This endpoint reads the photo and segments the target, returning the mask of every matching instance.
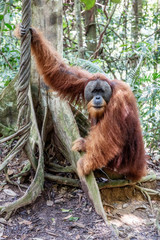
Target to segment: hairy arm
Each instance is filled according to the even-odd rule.
[[[45,83],[54,90],[55,90],[63,97],[68,97],[68,99],[72,101],[76,99],[76,100],[82,95],[83,95],[85,85],[87,80],[93,76],[88,72],[77,67],[71,67],[66,64],[58,53],[54,50],[49,42],[44,38],[43,34],[36,29],[35,28],[31,28],[32,39],[31,42],[31,47],[32,53],[35,59],[39,73],[43,76]],[[19,26],[15,33],[16,37],[20,37],[20,29]]]

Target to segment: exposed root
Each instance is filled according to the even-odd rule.
[[[154,172],[150,172],[147,176],[143,177],[139,182],[133,182],[129,180],[121,179],[115,180],[111,180],[107,182],[104,183],[104,182],[99,183],[98,185],[100,189],[107,188],[123,187],[128,186],[132,186],[136,185],[140,183],[151,182],[156,180],[160,180],[160,176],[155,174]],[[154,191],[156,190],[152,190],[150,191]],[[153,193],[152,194],[153,196]]]
[[[80,187],[80,181],[77,179],[73,179],[65,177],[58,176],[47,173],[45,173],[45,178],[51,180],[51,181],[55,181],[57,183],[70,186],[76,187]]]
[[[10,177],[10,179],[18,178],[19,177],[26,176],[29,172],[31,168],[31,164],[29,161],[23,168],[21,172]]]
[[[17,186],[20,190],[21,191],[20,187],[21,189],[21,187],[26,188],[27,188],[27,186],[22,184],[20,184],[16,182],[12,181],[7,173],[7,170],[5,174],[6,178],[6,181],[11,184]]]
[[[39,165],[37,169],[37,171],[35,177],[33,181],[29,187],[26,192],[22,197],[15,201],[5,206],[1,206],[0,209],[0,214],[6,213],[6,217],[4,218],[8,219],[12,213],[18,209],[18,208],[22,207],[31,203],[38,197],[41,192],[43,188],[43,183],[41,179],[42,178],[43,180],[43,169],[41,166],[41,164],[43,160],[43,156],[40,156],[39,161]]]
[[[18,140],[16,144],[13,148],[9,153],[6,158],[5,158],[3,162],[0,166],[0,171],[2,171],[8,164],[17,154],[18,153],[19,153],[26,143],[26,139],[28,138],[29,132],[25,132],[27,133],[24,133],[24,136],[23,134],[19,140]]]
[[[157,190],[158,191],[155,190],[146,188],[139,186],[136,185],[136,188],[140,190],[145,192],[151,196],[160,196],[160,192]]]
[[[49,163],[47,164],[49,167],[49,171],[52,172],[67,173],[74,173],[75,171],[72,166],[68,166],[64,167],[58,164],[53,163]]]
[[[31,164],[31,165],[36,172],[37,166],[38,164],[34,154],[34,145],[32,148],[31,145],[30,141],[27,141],[27,142],[24,148],[24,151],[28,158]]]
[[[135,188],[139,190],[143,195],[146,199],[147,198],[148,201],[152,211],[153,211],[153,206],[151,200],[151,196],[150,198],[149,192],[152,190],[153,191],[155,190],[144,188],[136,185]]]
[[[9,136],[2,139],[0,139],[0,144],[8,141],[12,139],[20,136],[23,135],[24,132],[28,131],[29,127],[30,129],[31,123],[30,121],[28,124],[23,127],[13,134]]]
[[[158,234],[160,237],[160,210],[157,215],[156,222],[156,226],[158,230]]]
[[[29,204],[33,202],[40,194],[42,192],[44,180],[44,164],[43,147],[41,138],[38,127],[32,99],[31,92],[30,90],[29,92],[29,96],[31,107],[32,123],[33,121],[32,127],[32,131],[34,127],[34,133],[36,134],[36,138],[39,149],[39,156],[38,165],[34,179],[29,187],[23,196],[17,200],[5,206],[0,206],[0,214],[2,214],[6,213],[6,218],[8,219],[12,213],[18,209],[19,208]],[[5,162],[5,166],[8,164],[9,160],[9,158],[7,158]],[[12,154],[13,155],[15,156],[15,153],[11,154],[12,157],[13,158]],[[4,169],[4,161],[2,164]],[[18,153],[19,147],[17,151],[15,148],[15,152],[16,150]],[[22,140],[21,147],[22,149],[22,144],[23,142]],[[25,135],[22,137],[25,138]],[[18,147],[20,146],[15,145]]]

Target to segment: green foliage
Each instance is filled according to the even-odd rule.
[[[84,69],[90,72],[91,73],[95,73],[99,72],[104,74],[105,76],[105,72],[95,63],[91,63],[93,62],[84,59],[71,57],[69,59],[71,65],[79,66]]]
[[[63,209],[62,207],[61,211],[64,213],[72,212],[72,210],[70,209]]]
[[[148,147],[153,150],[157,150],[160,143],[160,91],[160,74],[154,73],[152,74],[146,75],[135,82],[134,87],[135,95],[136,95],[139,106],[139,110],[140,110],[143,129],[144,136],[147,146]]]
[[[79,220],[79,217],[75,217],[71,216],[68,220],[74,222]]]
[[[95,3],[95,0],[81,0],[81,2],[85,4],[85,10],[90,10],[93,6],[94,8]]]
[[[120,0],[111,0],[111,2],[116,3],[120,3],[122,1]]]
[[[82,19],[83,33],[83,45],[84,59],[77,59],[78,52],[77,35],[77,31],[75,21],[74,1],[65,1],[64,5],[63,24],[64,56],[74,65],[78,65],[93,73],[98,72],[105,74],[112,79],[114,78],[121,79],[129,83],[135,94],[139,107],[146,146],[148,146],[150,150],[159,151],[160,141],[160,78],[159,74],[160,70],[160,22],[158,4],[158,0],[148,1],[150,0],[142,1],[142,7],[136,15],[133,11],[132,2],[123,0],[110,0],[105,8],[106,1],[98,1],[96,5],[96,18],[97,46],[100,42],[97,59],[94,54],[95,49],[88,51],[86,43],[86,36],[88,29]],[[12,33],[16,24],[20,22],[21,14],[21,0],[0,0],[0,39],[1,43],[0,50],[0,89],[4,88],[14,77],[18,70],[20,54],[19,47],[19,42],[13,37]],[[91,8],[95,5],[95,0],[81,0],[85,4],[81,4],[82,12]],[[105,31],[104,30],[107,23],[112,10],[115,6],[115,2],[120,2],[110,22]],[[104,31],[103,36],[100,34]],[[84,18],[84,13],[81,17]]]
[[[160,24],[158,4],[157,0],[149,1],[141,1],[142,5],[137,14],[134,13],[131,1],[117,0],[111,0],[107,5],[104,13],[105,0],[96,4],[96,17],[97,39],[97,46],[100,40],[100,37],[103,32],[115,3],[120,2],[101,40],[97,59],[94,58],[94,51],[88,51],[87,47],[84,43],[84,58],[91,60],[86,62],[80,59],[76,60],[77,54],[77,46],[76,27],[74,24],[74,18],[73,9],[70,4],[65,10],[66,15],[64,33],[64,47],[65,57],[69,59],[73,63],[82,67],[93,73],[97,71],[103,71],[111,79],[115,78],[124,80],[132,87],[138,102],[144,137],[146,145],[150,150],[159,151],[160,141],[160,89],[160,78],[159,74],[160,58],[160,31],[159,33]],[[86,43],[86,29],[84,28],[83,42]],[[97,66],[93,65],[94,62]]]
[[[16,24],[19,23],[21,15],[20,14],[21,5],[21,1],[11,1],[13,0],[8,1],[0,0],[0,39],[1,43],[0,50],[0,90],[7,86],[9,82],[13,79],[18,70],[19,64],[20,55],[19,46],[19,42],[13,36],[13,31],[15,27]]]

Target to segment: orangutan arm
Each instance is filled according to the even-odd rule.
[[[53,89],[57,91],[62,97],[68,97],[69,100],[74,101],[72,100],[77,99],[83,94],[86,81],[93,75],[88,72],[77,67],[71,67],[65,63],[59,54],[52,48],[50,43],[45,39],[41,32],[34,28],[31,28],[31,36],[32,34],[31,47],[32,53],[35,59],[37,66],[37,68],[39,72],[44,78],[45,83]],[[20,27],[18,27],[15,32],[16,37],[20,37]]]

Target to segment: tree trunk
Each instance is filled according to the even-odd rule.
[[[138,25],[139,21],[138,16],[138,0],[132,0],[132,13],[133,17],[131,31],[132,29],[132,37],[134,44],[136,44],[138,40]]]
[[[24,206],[33,202],[40,194],[43,188],[44,176],[49,179],[53,179],[58,182],[68,183],[69,185],[78,186],[79,184],[77,180],[69,179],[62,177],[61,178],[52,174],[44,173],[44,149],[46,140],[49,132],[54,132],[54,138],[59,140],[55,144],[59,150],[71,164],[71,167],[65,168],[63,172],[67,170],[76,172],[76,165],[77,161],[80,157],[80,153],[75,153],[71,151],[72,142],[76,139],[80,137],[77,125],[70,108],[67,102],[61,101],[59,97],[53,92],[48,92],[48,90],[44,83],[40,81],[40,78],[36,71],[34,63],[32,65],[31,89],[29,85],[27,91],[29,97],[30,107],[26,106],[26,111],[31,113],[29,121],[25,126],[25,116],[23,116],[24,125],[13,134],[12,135],[0,140],[0,144],[18,136],[18,140],[16,144],[4,160],[0,167],[0,171],[7,167],[8,163],[15,157],[18,152],[24,149],[32,166],[36,173],[31,184],[23,196],[5,206],[0,206],[0,213],[6,213],[8,218],[12,212],[20,207]],[[39,26],[51,42],[54,41],[54,46],[58,49],[62,49],[62,1],[50,1],[40,0],[42,1],[32,0],[33,14],[33,25]],[[98,214],[101,215],[105,222],[107,221],[101,200],[99,189],[93,174],[92,172],[88,177],[80,178],[83,188],[91,200]],[[30,17],[30,3],[25,0],[23,2],[23,15],[22,26],[24,23],[24,19],[30,21],[29,17],[24,18],[24,14]],[[21,64],[22,67],[26,66],[25,63],[30,65],[30,61],[23,57],[23,53]],[[8,100],[11,92],[13,95],[16,93],[12,83],[13,92],[8,91]],[[38,162],[35,156],[35,149],[39,154]],[[25,86],[29,83],[29,78],[26,78]],[[20,79],[24,80],[22,74],[20,74]],[[30,32],[28,31],[26,35],[30,37]],[[58,168],[62,170],[62,166],[58,165]],[[52,163],[53,166],[57,167],[57,164]],[[26,52],[26,54],[30,55],[30,51]],[[21,120],[21,112],[18,113]],[[20,85],[22,91],[24,86]],[[29,8],[25,8],[27,3]],[[26,36],[21,38],[23,41]],[[31,25],[28,24],[28,30]],[[19,87],[16,91],[20,91]],[[25,104],[25,100],[21,98]],[[6,92],[5,90],[2,95]],[[27,120],[29,115],[28,113]]]
[[[131,31],[132,29],[132,38],[134,43],[136,44],[138,42],[140,31],[139,33],[140,27],[140,20],[142,16],[142,9],[143,5],[142,4],[142,0],[132,0],[132,15],[133,17]]]
[[[80,154],[71,151],[72,142],[80,137],[78,128],[76,122],[74,118],[71,110],[67,102],[61,101],[59,97],[53,92],[47,92],[46,88],[43,83],[43,82],[39,84],[39,76],[38,76],[34,66],[32,68],[32,91],[34,95],[34,103],[41,106],[39,110],[40,114],[43,118],[43,124],[41,121],[39,124],[42,128],[41,134],[42,140],[45,144],[45,142],[47,135],[50,131],[54,131],[54,136],[56,140],[54,144],[63,155],[65,158],[71,165],[76,173],[76,163],[80,157]],[[62,50],[62,1],[50,1],[40,0],[42,1],[33,0],[33,26],[37,26],[44,32],[47,39],[51,41],[55,48]],[[94,207],[98,214],[102,216],[106,223],[107,220],[105,212],[104,211],[98,187],[95,179],[93,174],[89,174],[91,175],[86,178],[82,178],[81,181],[83,188],[93,203]],[[38,100],[40,104],[37,103],[37,98]],[[44,19],[41,17],[44,16]],[[78,46],[81,47],[81,44]],[[80,9],[79,12],[80,15]]]
[[[158,73],[158,72],[160,69],[158,69],[159,63],[158,65],[159,60],[160,50],[160,44],[157,43],[160,41],[160,19],[157,18],[156,25],[156,27],[155,32],[156,30],[155,37],[155,41],[157,42],[156,47],[155,54],[154,52],[156,62],[155,60],[154,62],[154,72],[157,73]],[[157,0],[157,16],[159,16],[160,10],[160,4],[159,0]]]
[[[97,44],[97,40],[96,28],[95,15],[95,7],[91,8],[93,9],[87,10],[86,10],[84,15],[85,19],[85,30],[86,38],[87,50],[91,51],[92,54],[96,49]]]
[[[133,48],[135,48],[135,46],[139,39],[140,32],[139,29],[140,31],[139,25],[140,19],[142,15],[142,0],[132,0],[132,13],[133,19],[132,21],[131,32],[133,43]],[[138,60],[137,55],[134,55],[132,61],[131,60],[132,67],[136,68],[135,67],[137,66],[139,58]]]
[[[82,28],[81,15],[81,11],[80,0],[76,0],[74,1],[75,3],[75,9],[76,25],[77,32],[78,46],[78,57],[80,58],[84,58],[83,43]]]
[[[2,136],[7,136],[11,134],[17,126],[17,123],[16,123],[18,115],[17,113],[16,96],[15,84],[17,80],[18,76],[18,74],[7,87],[3,90],[1,95],[0,96],[0,134],[4,135]]]

